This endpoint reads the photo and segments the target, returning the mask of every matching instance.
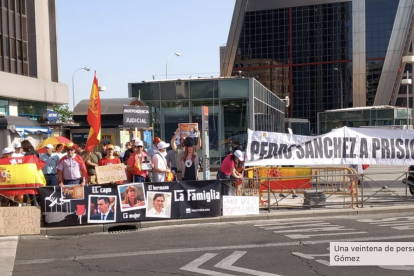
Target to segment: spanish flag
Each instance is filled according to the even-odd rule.
[[[101,137],[101,107],[99,91],[98,85],[98,81],[96,75],[96,70],[91,91],[89,106],[87,116],[87,120],[91,128],[89,134],[86,144],[85,149],[88,152],[92,152],[95,147],[100,143]]]
[[[43,166],[47,164],[33,155],[14,158],[0,158],[0,188],[9,188],[6,190],[0,190],[0,195],[11,196],[30,194],[37,194],[37,187],[41,187],[46,185],[46,181],[42,171]],[[25,189],[18,189],[24,187]],[[33,189],[27,189],[28,188],[35,188]],[[9,189],[14,188],[16,189]]]

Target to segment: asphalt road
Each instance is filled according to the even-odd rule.
[[[79,236],[53,237],[34,236],[20,237],[18,244],[13,276],[52,275],[185,275],[211,275],[222,276],[235,275],[282,276],[325,275],[358,275],[371,276],[394,275],[414,275],[414,266],[386,267],[374,266],[334,267],[329,265],[329,241],[401,242],[414,241],[414,214],[386,215],[305,219],[292,219],[229,223],[175,226],[144,229],[135,232],[105,233]]]

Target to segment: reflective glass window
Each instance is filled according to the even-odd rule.
[[[134,97],[138,97],[140,94],[140,99],[144,101],[149,100],[149,101],[154,100],[159,100],[160,98],[160,94],[159,83],[135,83],[131,84],[132,95],[130,96]]]
[[[209,98],[218,98],[219,96],[218,80],[213,80],[211,81],[191,81],[190,84],[190,99]]]
[[[217,83],[219,83],[220,95],[221,98],[237,98],[241,97],[246,98],[248,97],[249,87],[249,80],[247,79],[241,79],[239,80],[221,80]]]
[[[17,101],[18,109],[18,115],[21,116],[28,116],[32,115],[37,116],[43,116],[43,114],[46,110],[46,103],[41,102],[23,101]]]
[[[8,99],[0,98],[0,113],[2,113],[6,115],[10,114],[9,113],[9,103]]]

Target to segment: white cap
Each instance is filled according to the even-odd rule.
[[[142,146],[143,148],[144,145],[142,140],[137,140],[136,142],[136,146]]]
[[[133,141],[139,140],[138,137],[134,137],[130,140]]]
[[[122,149],[118,146],[114,146],[114,151],[120,152],[121,150]]]
[[[15,150],[8,148],[3,149],[3,152],[1,153],[6,154],[13,153],[14,151]]]
[[[242,163],[244,160],[244,155],[242,151],[238,150],[237,150],[233,153]]]
[[[46,148],[53,149],[54,149],[54,146],[52,144],[48,144],[47,143]]]
[[[157,148],[160,149],[168,148],[170,145],[170,144],[163,141],[162,141],[157,144]]]
[[[21,148],[21,143],[20,142],[16,142],[15,144],[14,142],[14,148]]]

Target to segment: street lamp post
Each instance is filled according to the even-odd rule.
[[[170,57],[175,54],[175,55],[179,57],[181,54],[182,53],[171,53],[168,57],[166,63],[166,79],[168,79],[168,62]]]
[[[335,67],[333,70],[336,71],[338,71],[340,75],[340,91],[341,89],[340,94],[340,106],[342,110],[343,106],[343,83],[342,74],[341,70]]]
[[[86,67],[82,67],[84,68],[80,68],[74,71],[72,78],[72,82],[73,98],[73,110],[75,107],[75,92],[74,77],[76,72],[80,70],[90,71],[90,69]]]

